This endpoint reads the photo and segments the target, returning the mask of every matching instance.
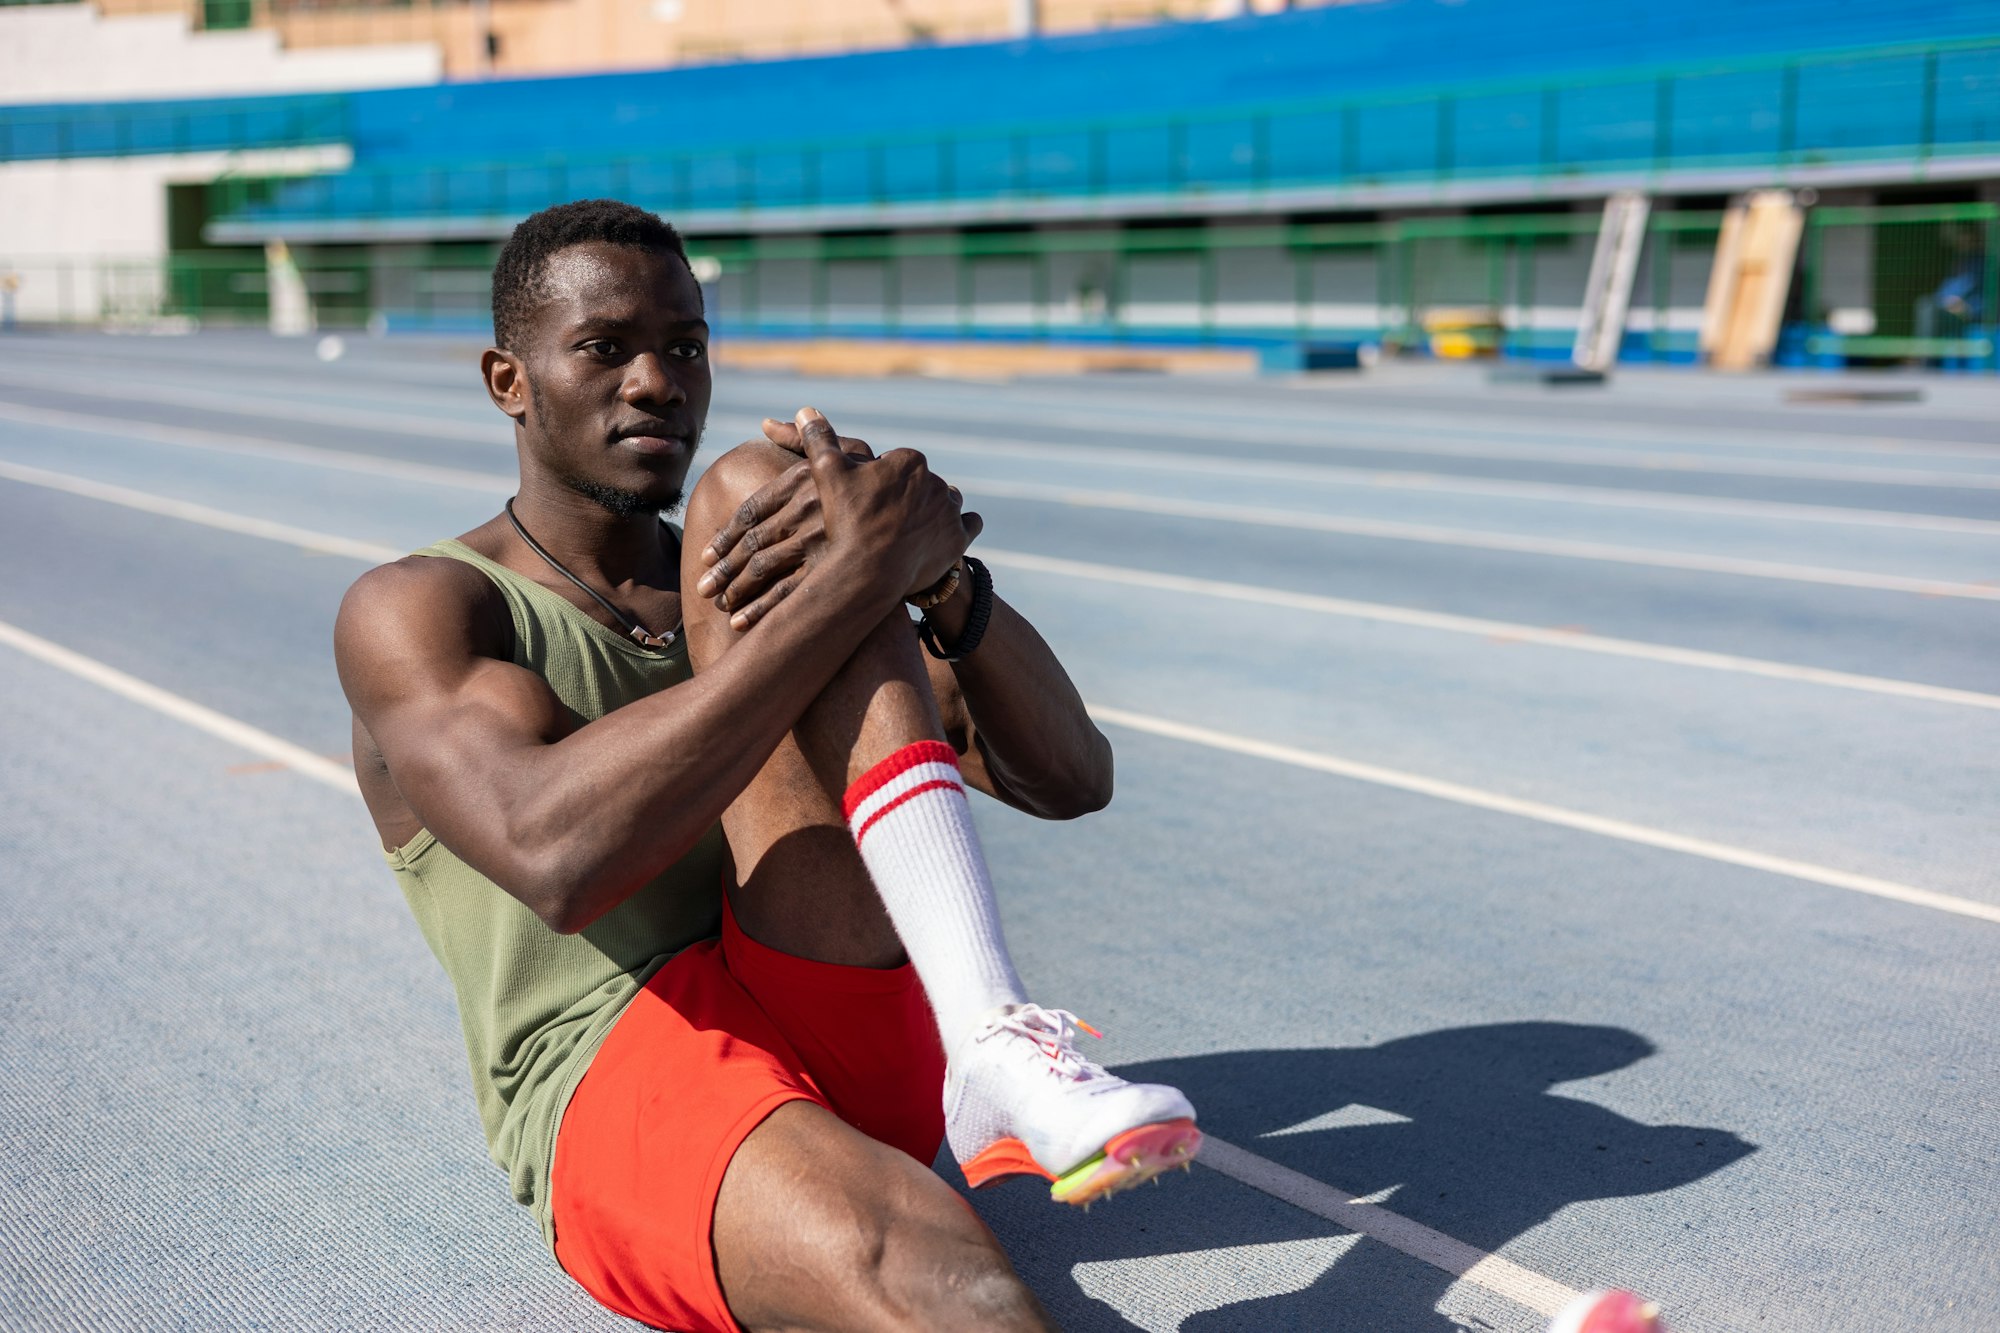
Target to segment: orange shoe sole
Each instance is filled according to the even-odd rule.
[[[1134,1127],[1113,1137],[1100,1152],[1058,1178],[1036,1162],[1019,1139],[999,1139],[962,1168],[968,1184],[979,1189],[1007,1175],[1028,1174],[1051,1181],[1051,1198],[1058,1202],[1087,1206],[1093,1201],[1150,1180],[1171,1169],[1188,1167],[1198,1154],[1203,1139],[1193,1120],[1186,1118]]]

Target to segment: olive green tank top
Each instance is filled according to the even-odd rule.
[[[725,848],[717,825],[682,859],[579,934],[555,933],[521,902],[465,863],[426,829],[386,857],[418,923],[454,986],[478,1105],[492,1159],[508,1172],[515,1200],[536,1210],[546,1244],[554,1245],[549,1183],[555,1141],[565,1107],[600,1043],[631,998],[674,952],[718,932]],[[684,638],[662,651],[648,650],[590,618],[568,601],[454,540],[445,540],[415,554],[456,559],[482,570],[506,598],[515,628],[512,660],[545,680],[579,726],[690,678]]]

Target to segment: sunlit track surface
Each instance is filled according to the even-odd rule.
[[[1077,1217],[1016,1185],[974,1199],[1069,1329],[1539,1329],[1550,1292],[1624,1284],[1660,1297],[1679,1329],[1984,1329],[2000,1325],[2000,1089],[1992,1031],[2000,987],[2000,601],[2000,420],[2000,386],[1927,379],[1922,405],[1788,405],[1785,392],[1834,380],[1627,374],[1606,391],[1503,387],[1434,367],[1392,367],[1366,380],[805,381],[723,368],[706,454],[809,402],[880,448],[915,445],[984,512],[997,581],[1063,654],[1119,749],[1119,797],[1103,816],[1055,827],[980,806],[1017,951],[1036,991],[1108,1029],[1107,1060],[1184,1086],[1223,1150],[1211,1169]],[[22,1327],[614,1328],[556,1274],[480,1150],[448,989],[397,898],[339,769],[348,734],[328,644],[337,597],[367,562],[479,523],[507,492],[513,452],[462,345],[356,340],[330,365],[304,344],[241,336],[0,338],[1,891],[13,943],[0,964],[0,1125],[11,1141],[0,1299]]]

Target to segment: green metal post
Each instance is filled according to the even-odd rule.
[[[1128,256],[1121,239],[1113,253],[1108,291],[1108,314],[1114,335],[1122,337],[1125,330],[1125,301],[1128,282],[1126,269]]]
[[[811,292],[812,320],[815,331],[822,334],[826,333],[830,301],[829,289],[830,279],[830,262],[822,242],[818,253],[811,260]]]
[[[1665,322],[1671,296],[1671,282],[1674,247],[1671,233],[1664,226],[1656,214],[1649,225],[1650,262],[1653,294],[1653,316],[1649,339],[1654,360],[1664,360],[1669,347]]]
[[[891,334],[898,332],[901,324],[900,305],[901,290],[900,273],[901,257],[892,251],[882,258],[883,308],[885,331]]]
[[[1812,338],[1812,330],[1820,321],[1820,276],[1822,269],[1825,227],[1822,218],[1807,214],[1805,237],[1800,277],[1800,306],[1808,331],[1808,339]]]
[[[1988,359],[1989,370],[2000,371],[2000,216],[1988,218],[1985,228],[1982,321],[1989,348]]]
[[[958,245],[955,251],[955,270],[954,274],[959,333],[963,336],[969,334],[972,326],[973,290],[974,276],[972,262],[968,253],[967,239],[962,232],[958,238]]]
[[[1217,296],[1217,279],[1215,250],[1209,238],[1204,235],[1198,255],[1198,304],[1202,338],[1205,344],[1213,342],[1215,334],[1215,308]]]
[[[1507,260],[1511,252],[1524,247],[1520,237],[1497,237],[1488,239],[1488,304],[1502,320],[1506,309]],[[1509,333],[1503,322],[1498,350],[1503,356],[1510,352]]]
[[[1048,247],[1044,244],[1038,244],[1031,260],[1031,297],[1034,308],[1034,325],[1037,337],[1046,340],[1050,333],[1048,263]]]

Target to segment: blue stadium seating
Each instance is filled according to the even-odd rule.
[[[1398,92],[1558,80],[1707,62],[1729,65],[1791,55],[2000,36],[2000,9],[1988,0],[1926,0],[1888,5],[1872,0],[1659,3],[1655,0],[1379,0],[1373,3],[1214,23],[1171,23],[1071,37],[587,77],[461,83],[356,96],[352,129],[358,159],[371,161],[508,158],[539,149],[625,152],[892,135],[901,127],[978,132],[1066,122],[1230,111]]]
[[[1691,164],[1765,166],[1990,150],[2000,141],[2000,6],[1989,0],[1455,0],[1380,1],[1221,22],[1169,23],[1069,37],[593,76],[468,82],[313,99],[244,99],[240,145],[341,141],[353,145],[352,172],[244,192],[232,207],[244,219],[374,219],[514,216],[556,199],[607,192],[682,211],[1246,188],[1311,183],[1375,184],[1483,177],[1578,175]],[[201,126],[201,147],[229,129],[210,103],[0,109],[0,158],[128,150]]]

